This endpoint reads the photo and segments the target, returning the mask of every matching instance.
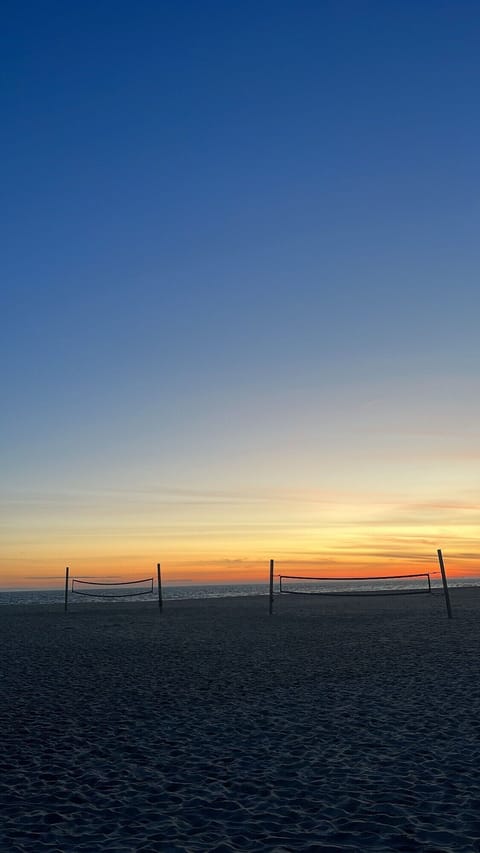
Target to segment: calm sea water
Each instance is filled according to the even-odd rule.
[[[268,594],[268,584],[258,584],[192,585],[173,586],[165,585],[163,589],[163,599],[170,600],[257,596]],[[351,592],[355,591],[364,592],[379,591],[383,589],[401,591],[407,589],[425,588],[425,579],[419,580],[413,579],[409,581],[389,581],[380,587],[378,582],[374,584],[368,582],[315,584],[314,583],[284,582],[284,589],[300,592],[331,591]],[[47,590],[0,590],[0,605],[61,604],[64,600],[64,588]],[[119,598],[86,597],[69,593],[69,604],[106,604],[118,602]],[[449,587],[480,586],[480,577],[468,577],[449,580]],[[156,592],[152,594],[124,598],[126,603],[136,603],[148,600],[155,600]],[[432,588],[441,588],[441,579],[432,577]],[[278,592],[278,585],[275,581],[275,592]]]
[[[243,584],[241,585],[192,585],[172,586],[164,585],[162,590],[164,600],[184,599],[197,599],[263,595],[268,593],[268,584]],[[53,604],[64,602],[64,588],[47,590],[0,590],[0,605]],[[88,597],[84,595],[77,595],[69,592],[69,604],[105,604],[118,602],[119,598]],[[155,589],[154,594],[137,595],[130,597],[125,596],[124,601],[128,603],[136,603],[149,600],[155,600],[157,594]]]

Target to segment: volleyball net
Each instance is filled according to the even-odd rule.
[[[298,575],[285,572],[275,572],[275,560],[270,559],[269,582],[269,612],[272,616],[275,594],[283,595],[285,594],[307,596],[341,596],[345,597],[364,596],[395,596],[431,594],[435,585],[436,590],[443,591],[448,618],[453,618],[445,566],[441,549],[437,549],[437,555],[440,571],[428,571],[400,574],[364,576]],[[431,574],[441,575],[441,581],[432,583]],[[433,559],[425,555],[419,558],[420,562],[429,562]],[[275,578],[279,582],[275,589]]]
[[[99,581],[88,581],[77,578],[71,578],[71,593],[74,594],[98,598],[123,598],[149,594],[154,592],[154,577],[144,579],[128,581],[103,582]]]
[[[121,580],[111,581],[91,580],[75,577],[69,577],[69,570],[67,566],[65,574],[65,611],[67,611],[69,594],[82,596],[98,600],[107,599],[122,599],[140,596],[148,599],[155,591],[154,576],[132,580]],[[157,564],[157,588],[159,609],[162,609],[163,602],[162,597],[161,570],[160,564]]]
[[[427,594],[432,592],[430,572],[421,572],[397,575],[379,575],[364,577],[358,577],[302,576],[286,574],[277,574],[278,584],[278,590],[279,594],[304,595],[352,596],[379,596],[390,595]]]

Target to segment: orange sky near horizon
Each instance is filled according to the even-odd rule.
[[[436,552],[432,555],[415,558],[398,560],[375,556],[363,560],[351,561],[330,560],[325,557],[309,561],[275,560],[275,575],[292,573],[302,576],[354,577],[360,579],[364,577],[397,575],[427,572],[434,576],[439,574]],[[269,560],[259,560],[204,562],[175,561],[162,563],[162,581],[163,585],[230,584],[268,583]],[[152,561],[118,558],[79,559],[70,566],[70,577],[104,581],[134,580],[146,577],[156,577],[156,563]],[[65,577],[65,567],[58,561],[39,561],[24,568],[31,573],[22,575],[18,566],[1,566],[0,589],[51,589],[63,587]],[[461,555],[444,554],[447,576],[451,578],[480,578],[477,560],[473,566]]]
[[[442,548],[449,577],[480,576],[477,521],[479,506],[474,502],[409,502],[372,494],[355,500],[352,495],[327,495],[316,490],[277,489],[275,493],[252,489],[203,493],[179,491],[173,495],[154,496],[142,493],[135,495],[51,495],[50,501],[32,497],[29,507],[10,506],[11,531],[3,536],[3,552],[0,561],[0,588],[34,588],[62,586],[66,564],[73,576],[109,580],[132,579],[154,575],[156,563],[161,561],[164,584],[267,582],[269,558],[275,559],[277,572],[312,575],[365,576],[438,571],[437,548]]]

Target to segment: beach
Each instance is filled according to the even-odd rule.
[[[426,851],[433,853],[472,853],[480,850],[480,588],[450,590],[454,619],[447,619],[443,594],[348,598],[275,596],[273,616],[269,617],[267,596],[166,602],[161,614],[156,603],[77,605],[64,614],[62,606],[4,606],[0,613],[1,665],[0,850],[5,851],[239,851]]]

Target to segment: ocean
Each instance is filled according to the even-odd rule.
[[[268,583],[256,584],[227,584],[185,585],[177,586],[164,585],[162,591],[164,600],[180,600],[254,596],[267,595],[269,590]],[[319,592],[366,593],[388,591],[398,593],[413,590],[420,591],[425,589],[425,579],[411,579],[410,581],[392,580],[382,584],[363,581],[321,584],[293,582],[284,582],[284,591],[308,593]],[[64,600],[64,588],[44,590],[0,590],[0,605],[39,605],[62,604]],[[156,592],[130,597],[123,595],[116,597],[107,597],[100,594],[89,596],[72,594],[70,589],[68,598],[69,604],[106,604],[118,602],[120,598],[132,604],[150,600],[156,600]],[[480,587],[480,577],[456,578],[448,580],[449,587]],[[440,578],[431,578],[432,589],[441,589]],[[279,592],[278,584],[275,580],[275,593]]]
[[[162,592],[163,600],[196,599],[234,597],[265,595],[268,593],[268,584],[230,584],[228,585],[187,585],[175,586],[163,585]],[[44,590],[0,590],[0,605],[22,605],[55,604],[64,602],[65,592],[64,588]],[[68,604],[105,604],[118,602],[122,598],[127,603],[137,603],[150,600],[156,600],[157,593],[156,588],[154,592],[130,597],[123,594],[116,597],[77,595],[69,590]]]

